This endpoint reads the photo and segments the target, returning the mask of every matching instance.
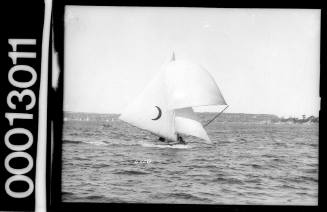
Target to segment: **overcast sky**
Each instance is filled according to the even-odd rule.
[[[120,113],[123,109],[145,86],[159,70],[162,65],[169,60],[174,50],[177,59],[184,59],[191,60],[206,68],[214,77],[226,101],[230,106],[226,112],[245,113],[275,114],[281,116],[317,115],[320,107],[319,91],[320,17],[320,10],[276,9],[227,9],[205,8],[164,8],[67,6],[65,16],[65,56],[64,111],[107,113]]]

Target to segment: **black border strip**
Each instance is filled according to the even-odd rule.
[[[0,132],[1,136],[0,151],[0,211],[31,211],[35,209],[36,191],[36,174],[38,170],[36,166],[38,140],[39,124],[39,98],[40,91],[44,89],[41,86],[41,68],[43,52],[42,51],[44,21],[45,9],[45,5],[43,0],[27,1],[12,0],[4,2],[2,6],[4,13],[2,20],[4,26],[2,32],[6,34],[1,40],[2,45],[1,52],[2,60],[0,75],[0,112],[1,116],[0,121]],[[5,185],[11,177],[21,175],[16,172],[14,174],[5,167],[5,160],[11,153],[24,152],[32,158],[33,164],[31,169],[22,175],[33,182],[33,189],[31,193],[23,196],[20,198],[16,195],[11,196],[5,189]],[[23,150],[15,150],[5,145],[5,134],[15,128],[22,128],[30,132],[32,136],[32,145]],[[8,74],[10,69],[18,65],[26,65],[34,69],[36,80],[30,85],[26,87],[17,86],[8,80]],[[14,91],[21,93],[27,89],[32,92],[35,98],[35,102],[31,109],[25,107],[31,100],[31,96],[20,100],[13,96],[12,100],[15,108],[8,106],[7,99],[9,94]],[[32,58],[19,56],[15,64],[9,56],[9,52],[32,52],[37,55]],[[17,181],[22,183],[14,182],[10,184],[12,191],[23,192],[32,187],[22,181]],[[15,118],[13,124],[9,124],[8,119],[5,117],[6,113],[31,114],[32,118],[25,119]],[[35,39],[35,44],[18,44],[16,50],[14,50],[8,39]],[[14,161],[10,164],[15,164],[17,170],[27,165],[21,161]],[[22,74],[18,79],[31,82],[31,76]],[[21,137],[11,137],[11,143],[19,144]]]
[[[302,9],[321,9],[322,7],[321,2],[309,1],[299,1],[295,3],[281,0],[269,1],[265,1],[251,0],[243,1],[211,0],[163,0],[159,1],[147,0],[109,0],[111,1],[105,0],[65,0],[64,5],[70,5],[109,6],[137,6],[160,7],[196,7],[219,8],[269,8]]]
[[[320,81],[319,90],[321,101],[321,108],[319,112],[319,135],[318,156],[319,154],[318,163],[318,205],[323,207],[327,204],[323,200],[323,196],[326,196],[326,191],[323,191],[322,188],[326,188],[326,174],[322,170],[323,164],[326,163],[326,158],[324,153],[326,149],[326,143],[321,141],[326,141],[326,133],[323,129],[323,126],[326,126],[326,111],[324,107],[326,104],[326,89],[325,91],[326,86],[324,86],[323,82],[326,82],[327,54],[327,44],[326,40],[327,36],[327,11],[325,7],[321,12],[321,20],[320,43]]]
[[[48,121],[52,122],[53,126],[53,131],[48,136],[53,134],[53,139],[49,144],[51,143],[52,145],[49,150],[48,155],[48,164],[51,165],[46,168],[48,168],[47,177],[48,187],[47,191],[49,199],[47,199],[47,204],[49,209],[58,211],[61,206],[61,186],[62,154],[62,136],[63,114],[63,74],[64,44],[64,11],[65,1],[53,1],[52,10],[52,25],[53,33],[51,33],[51,36],[54,41],[51,45],[58,54],[58,64],[60,72],[58,78],[58,88],[54,89],[52,86],[52,73],[49,73],[49,94],[48,105],[49,117]],[[51,54],[52,54],[52,49],[50,50]],[[53,153],[51,156],[51,149]]]

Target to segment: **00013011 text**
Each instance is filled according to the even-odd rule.
[[[5,190],[8,195],[14,198],[25,198],[32,194],[34,190],[34,183],[26,174],[32,170],[34,163],[32,156],[26,152],[33,144],[33,135],[29,129],[17,127],[14,124],[16,119],[33,119],[33,114],[29,113],[19,113],[7,112],[5,115],[9,122],[11,129],[6,132],[4,140],[6,145],[12,152],[5,157],[5,167],[7,171],[13,175],[6,180],[5,186]],[[7,105],[10,109],[15,110],[17,109],[17,103],[28,103],[24,106],[26,111],[33,109],[36,103],[36,97],[34,92],[29,88],[35,84],[37,80],[37,74],[34,68],[28,65],[23,65],[17,64],[17,58],[23,58],[36,59],[36,52],[17,52],[17,45],[36,45],[36,39],[8,39],[8,43],[12,46],[12,52],[7,53],[11,59],[13,64],[8,73],[8,79],[10,84],[21,91],[13,90],[8,93],[7,98]],[[27,190],[22,191],[12,191],[10,187],[11,184],[17,181],[22,181],[28,184]],[[14,168],[10,165],[10,161],[16,158],[23,158],[27,160],[27,166],[22,168]],[[23,144],[13,144],[10,140],[11,136],[16,135],[21,134],[27,137],[27,142]],[[31,75],[29,81],[24,81],[18,80],[17,76],[25,71]]]

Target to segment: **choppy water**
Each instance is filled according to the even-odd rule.
[[[108,121],[66,121],[64,126],[62,186],[63,196],[63,201],[72,202],[121,202],[154,203],[219,204],[249,204],[316,205],[318,196],[318,125],[282,124],[228,123],[215,122],[208,126],[207,131],[214,144],[210,145],[199,143],[197,139],[188,137],[185,139],[190,143],[184,148],[166,148],[149,145],[156,137],[120,121],[115,119]]]

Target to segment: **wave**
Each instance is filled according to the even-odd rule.
[[[112,174],[127,175],[146,175],[150,173],[140,171],[130,170],[126,170],[122,171],[115,172]]]
[[[319,144],[317,143],[311,143],[313,144],[309,144],[309,146],[314,147],[318,147]]]
[[[275,142],[274,144],[278,147],[288,147],[288,144],[285,142]],[[275,140],[276,140],[276,139],[275,138]]]
[[[106,142],[102,141],[83,141],[81,142],[85,143],[97,146],[105,146],[110,145]]]
[[[188,200],[197,201],[210,201],[210,199],[200,197],[192,194],[181,192],[177,193],[171,193],[167,194],[168,197],[179,198]]]
[[[305,181],[318,182],[318,179],[313,177],[304,176],[300,178]]]
[[[265,168],[261,165],[255,164],[251,164],[251,167],[257,169],[262,169]]]
[[[318,173],[318,169],[310,168],[312,169],[306,169],[303,171],[310,174],[314,174]]]
[[[81,143],[81,141],[73,140],[63,140],[63,143],[69,143],[74,144]]]
[[[204,201],[211,202],[211,200],[207,198],[200,197],[196,195],[183,192],[176,192],[172,193],[159,193],[151,195],[152,197],[152,198],[160,200],[167,200],[169,198],[173,198],[174,200],[179,199],[189,200],[194,201]]]
[[[63,195],[74,195],[74,193],[70,192],[64,192],[64,191],[60,193]]]
[[[243,182],[247,183],[260,184],[261,184],[262,180],[263,179],[257,178],[251,178],[253,179],[248,179]]]
[[[82,143],[87,144],[89,144],[97,146],[106,146],[110,144],[110,142],[104,141],[95,141],[79,140],[71,140],[65,139],[64,138],[63,143],[78,144]]]
[[[271,158],[273,158],[277,156],[274,154],[266,153],[268,154],[263,154],[262,157]]]
[[[84,196],[86,195],[75,196],[75,198],[70,200],[70,202],[76,202],[74,201],[80,202],[82,200],[92,202],[106,202],[104,203],[113,202],[118,202],[116,203],[124,202],[118,198],[109,198],[104,195],[92,194],[94,195],[88,195]]]
[[[76,199],[76,195],[74,193],[70,192],[61,192],[62,198],[63,201],[67,201],[74,200]]]
[[[284,184],[279,186],[277,187],[279,187],[287,189],[295,189],[298,187],[288,184]]]
[[[96,195],[89,195],[91,196],[87,196],[86,199],[93,200],[104,199],[105,197],[106,196]]]
[[[245,183],[243,181],[236,178],[230,178],[218,177],[214,179],[213,178],[212,182],[216,182],[230,184],[237,184],[241,185]]]
[[[88,144],[98,146],[109,146],[107,145],[114,146],[120,146],[122,145],[127,146],[131,146],[140,145],[140,142],[135,141],[131,140],[112,139],[104,140],[89,140],[81,138],[82,139],[63,139],[63,143],[76,144]],[[178,148],[182,149],[189,148],[191,147],[188,145],[157,145],[149,142],[143,141],[141,141],[141,145],[143,145],[146,147],[150,147],[169,148]]]
[[[188,149],[192,147],[188,144],[184,145],[185,144],[176,144],[172,145],[166,144],[157,144],[145,141],[139,141],[139,144],[144,147],[160,148],[164,148],[181,149]]]
[[[283,159],[279,158],[276,158],[272,159],[272,161],[280,163],[282,163],[287,162]]]
[[[283,181],[285,183],[296,183],[300,185],[302,183],[306,181],[308,181],[316,183],[318,182],[318,179],[314,177],[308,176],[297,176],[293,177],[286,177],[280,180]]]
[[[86,161],[84,160],[88,161],[90,159],[88,158],[81,157],[75,156],[71,159],[79,161]]]
[[[101,164],[96,164],[91,167],[93,168],[104,168],[109,166],[112,164],[108,164],[100,163]]]

